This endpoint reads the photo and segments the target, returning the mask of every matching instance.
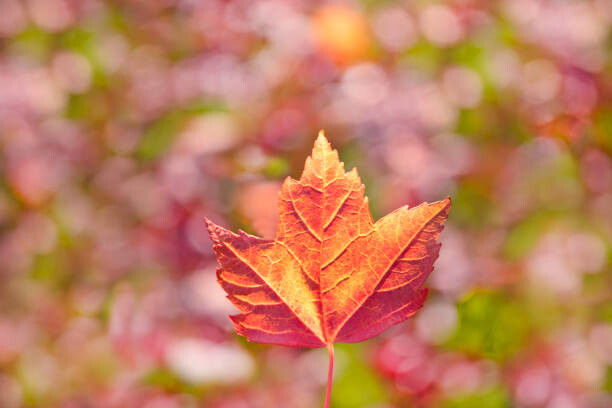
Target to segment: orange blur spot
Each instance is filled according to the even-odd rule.
[[[354,9],[343,5],[328,5],[319,9],[313,16],[313,24],[315,36],[320,49],[331,57],[336,63],[345,64],[353,62],[364,58],[370,45],[370,34],[367,22],[365,18],[361,13]]]
[[[580,118],[573,117],[568,115],[561,115],[545,123],[538,126],[539,133],[544,136],[569,141],[577,140],[583,133],[588,124],[588,122]]]

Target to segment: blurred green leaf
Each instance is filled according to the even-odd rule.
[[[471,226],[483,226],[490,222],[491,219],[493,206],[490,200],[490,196],[483,186],[474,182],[467,181],[460,185],[454,196],[452,197],[453,203],[452,211],[449,214],[449,220],[459,224]]]
[[[503,360],[509,357],[522,346],[526,338],[529,327],[528,316],[523,307],[518,301],[509,299],[497,293],[481,291],[476,291],[457,304],[459,321],[457,331],[446,344],[447,347],[494,360]]]
[[[441,408],[447,408],[509,408],[511,405],[507,394],[501,387],[496,387],[471,394],[459,395],[449,399],[442,403]]]
[[[606,373],[604,383],[602,388],[605,391],[612,393],[612,365],[608,365],[606,369]]]
[[[545,211],[539,211],[523,219],[510,230],[503,245],[502,253],[508,258],[515,260],[520,258],[527,254],[534,246],[556,216],[555,212]]]
[[[96,38],[94,32],[82,26],[74,26],[59,36],[59,42],[64,49],[72,51],[85,57],[91,65],[93,73],[93,85],[103,87],[108,86],[108,79],[103,65],[100,60],[99,53],[99,43]]]
[[[599,307],[597,309],[597,314],[599,318],[610,323],[612,323],[612,301],[608,301],[603,304]]]
[[[463,134],[467,136],[471,139],[478,135],[482,135],[486,125],[486,119],[484,115],[479,110],[475,109],[461,109],[459,115],[455,129],[457,133]],[[479,140],[482,136],[478,138]]]
[[[157,368],[148,372],[144,378],[144,382],[174,393],[184,393],[199,396],[203,394],[204,388],[198,386],[189,384],[183,381],[172,372],[163,368]]]
[[[148,126],[144,133],[137,150],[137,156],[142,159],[147,160],[155,159],[169,148],[184,121],[185,115],[178,111],[174,111],[165,115]]]
[[[452,49],[451,54],[453,62],[457,64],[464,65],[477,71],[480,72],[483,65],[484,50],[481,45],[476,44],[472,42],[463,42]]]
[[[60,35],[60,44],[66,49],[82,54],[87,55],[93,51],[94,39],[94,33],[81,26],[75,26]]]
[[[350,142],[345,144],[338,150],[343,162],[346,170],[350,170],[354,168],[358,168],[360,178],[366,189],[365,194],[368,198],[370,210],[374,219],[377,220],[387,212],[381,203],[383,200],[382,195],[380,192],[381,183],[376,181],[383,176],[374,173],[374,166],[369,167],[361,165],[367,160],[362,147],[355,139]]]
[[[52,252],[47,254],[41,254],[34,256],[30,274],[31,278],[53,288],[61,288],[66,286],[69,282],[70,277],[69,272],[60,255],[58,252]]]
[[[424,72],[431,73],[435,73],[442,64],[444,57],[444,50],[437,47],[426,41],[422,40],[407,50],[402,55],[402,62],[409,66]]]
[[[336,408],[360,408],[374,404],[387,402],[385,389],[379,378],[375,375],[373,371],[363,360],[363,345],[359,344],[352,345],[335,343],[335,346],[337,351],[347,357],[346,365],[340,376],[334,379],[332,395],[332,406]]]
[[[210,112],[225,111],[224,105],[214,102],[205,102],[199,101],[169,112],[152,122],[145,131],[136,152],[137,157],[144,160],[151,160],[156,158],[168,150],[181,128],[188,119],[199,114],[205,114]]]
[[[109,101],[103,92],[99,92],[98,88],[83,94],[69,94],[68,103],[65,112],[65,117],[72,119],[78,119],[96,126],[100,126],[108,121],[109,113]]]
[[[598,143],[605,147],[608,151],[612,153],[612,107],[604,107],[595,113],[594,118],[595,130],[596,132],[595,137]]]
[[[264,168],[264,172],[265,176],[274,179],[278,179],[287,176],[289,169],[289,164],[285,158],[279,157],[272,157],[268,159]]]
[[[518,41],[515,28],[510,22],[503,18],[499,18],[495,26],[496,32],[496,36],[501,43],[510,46],[516,46]]]
[[[21,53],[23,53],[38,59],[42,60],[46,58],[52,50],[54,42],[54,36],[38,27],[35,25],[30,25],[12,40],[10,47]]]

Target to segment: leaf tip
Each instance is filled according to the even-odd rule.
[[[452,197],[448,196],[447,197],[442,200],[441,200],[431,203],[431,205],[435,205],[439,208],[443,209],[443,210],[447,211],[450,209],[451,205],[451,198]],[[426,203],[421,203],[424,204]]]
[[[215,225],[209,218],[205,217],[204,216],[204,221],[206,225],[206,228],[209,233],[212,237],[213,233],[214,235]]]
[[[229,231],[225,230],[217,225],[209,219],[205,217],[205,222],[207,230],[211,239],[213,243],[213,247],[221,244],[224,238],[231,234]]]
[[[320,147],[325,148],[329,150],[331,150],[331,146],[325,135],[324,130],[320,130],[318,134],[318,136],[315,142],[315,147]]]
[[[448,210],[449,212],[452,202],[451,198],[452,197],[448,196],[443,200],[444,205],[446,209],[446,215],[448,215]]]

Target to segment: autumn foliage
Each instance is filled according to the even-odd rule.
[[[0,389],[0,408],[95,407],[320,408],[329,351],[335,352],[332,408],[611,408],[612,397],[612,0],[287,1],[283,0],[0,0]],[[423,283],[436,248],[423,261],[392,261],[393,257],[420,258],[400,250],[388,230],[395,228],[408,236],[419,217],[449,195],[452,201],[434,270]],[[319,129],[323,129],[346,167],[360,172],[346,174],[326,143],[318,146],[299,180]],[[213,244],[203,218],[234,232],[240,229],[266,240],[213,227],[217,241]],[[224,264],[220,273],[237,310],[217,280],[218,262],[215,245]],[[252,270],[234,255],[240,251],[259,262]],[[394,325],[419,306],[425,287],[429,291],[424,306],[402,323]],[[333,217],[338,199],[348,192],[345,206]],[[361,195],[363,181],[370,202]]]
[[[287,177],[279,195],[279,221],[275,241],[266,240],[241,232],[235,234],[206,220],[219,263],[218,279],[230,299],[242,313],[231,317],[237,331],[251,341],[299,347],[327,347],[336,342],[359,342],[375,336],[392,325],[402,322],[422,307],[428,291],[422,286],[432,269],[440,247],[436,242],[450,207],[450,199],[409,208],[405,205],[375,223],[371,217],[364,187],[355,169],[346,173],[337,155],[321,131],[299,181]]]

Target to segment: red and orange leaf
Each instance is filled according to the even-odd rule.
[[[432,203],[424,203],[414,208],[402,207],[374,223],[369,210],[368,201],[356,170],[345,172],[336,152],[321,133],[315,143],[312,156],[308,157],[300,180],[286,179],[279,194],[279,219],[275,241],[266,240],[243,233],[235,234],[206,220],[220,267],[217,279],[241,313],[231,317],[239,334],[251,341],[292,346],[321,347],[338,342],[360,342],[376,335],[392,325],[402,322],[422,307],[428,291],[421,286],[432,270],[441,245],[436,242],[450,207],[450,199]]]

